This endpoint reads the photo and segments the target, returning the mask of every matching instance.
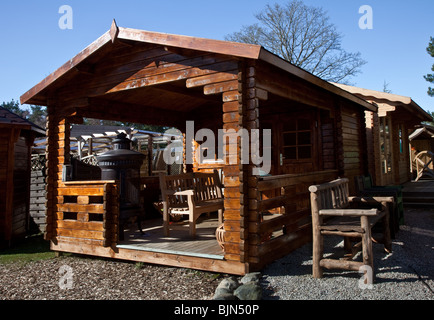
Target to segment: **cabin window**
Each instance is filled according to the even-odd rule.
[[[400,123],[398,132],[399,138],[399,146],[400,154],[403,154],[404,152],[403,134],[403,125],[401,124]]]
[[[290,161],[293,160],[306,160],[312,158],[312,128],[310,119],[290,119],[283,124],[283,158]]]

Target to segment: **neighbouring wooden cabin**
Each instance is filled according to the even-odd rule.
[[[370,149],[374,157],[369,157],[369,171],[376,185],[382,186],[389,185],[399,185],[412,180],[410,146],[409,136],[413,131],[417,125],[424,121],[431,121],[432,117],[415,102],[409,97],[388,93],[365,89],[341,84],[336,85],[365,100],[378,106],[378,114],[367,111],[366,118],[366,124],[368,139],[369,151]]]
[[[45,134],[45,130],[27,120],[0,106],[0,247],[3,245],[10,245],[13,241],[25,236],[29,228],[30,181],[31,149],[35,138]]]
[[[46,237],[54,251],[78,253],[235,274],[244,274],[262,267],[311,240],[311,223],[308,186],[347,176],[352,182],[354,176],[368,173],[364,111],[377,112],[375,106],[273,55],[261,46],[144,31],[119,27],[113,22],[111,29],[89,46],[22,96],[20,102],[48,106],[47,134],[48,138]],[[184,171],[207,171],[218,169],[223,177],[224,197],[224,251],[219,247],[214,232],[218,226],[217,222],[207,231],[206,238],[199,235],[198,239],[176,237],[169,239],[160,234],[153,240],[152,233],[163,225],[161,218],[142,240],[132,239],[126,242],[119,241],[118,220],[118,181],[62,181],[62,168],[70,163],[70,125],[81,122],[84,117],[177,127],[186,135],[186,121],[194,121],[195,131],[205,127],[215,132],[219,129],[247,129],[250,135],[253,129],[272,129],[271,173],[258,176],[253,174],[253,168],[261,167],[252,161],[241,163],[241,142],[237,140],[236,152],[218,160],[184,165]],[[158,186],[158,177],[147,177],[146,186]],[[211,243],[209,249],[198,252],[206,243]],[[196,150],[201,141],[193,141]],[[166,240],[170,244],[161,247]]]
[[[411,164],[412,164],[411,168],[413,175],[413,179],[418,180],[422,178],[434,179],[434,175],[434,130],[434,126],[427,124],[421,124],[410,134],[409,139],[411,148],[410,149]]]

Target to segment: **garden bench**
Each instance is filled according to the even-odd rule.
[[[322,268],[361,271],[361,267],[366,266],[370,267],[373,275],[373,257],[371,233],[371,229],[378,221],[382,220],[384,245],[386,251],[391,252],[391,241],[389,225],[389,218],[388,203],[393,202],[393,197],[349,197],[348,179],[342,178],[323,184],[310,186],[313,236],[313,276],[320,279],[323,275]],[[325,259],[323,256],[323,237],[329,235],[344,236],[344,247],[348,254],[345,259]],[[354,256],[360,248],[360,244],[362,249],[362,262],[352,260]],[[361,242],[352,247],[351,240],[355,238],[361,238]],[[364,281],[369,284],[372,283],[373,277],[366,276]],[[368,272],[366,267],[364,270]]]
[[[218,172],[214,171],[213,173],[207,173],[193,172],[177,175],[166,175],[163,173],[159,173],[163,207],[163,224],[165,237],[169,235],[170,223],[170,217],[176,215],[187,215],[189,223],[189,231],[191,236],[195,238],[196,230],[196,222],[200,215],[204,213],[209,213],[218,211],[219,224],[223,223],[223,217],[224,201],[221,184]]]

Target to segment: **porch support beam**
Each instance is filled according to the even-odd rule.
[[[97,98],[90,98],[88,107],[77,108],[77,116],[87,117],[108,120],[114,120],[139,123],[158,125],[164,125],[179,126],[187,116],[185,112],[166,110],[144,105],[134,104]]]

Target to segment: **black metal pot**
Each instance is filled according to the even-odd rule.
[[[124,223],[130,216],[141,216],[140,193],[140,168],[145,157],[142,153],[130,150],[131,141],[127,138],[125,133],[120,133],[113,142],[113,150],[107,152],[97,157],[98,164],[101,169],[101,180],[115,180],[119,181],[120,191],[120,238],[123,239],[123,227]]]

